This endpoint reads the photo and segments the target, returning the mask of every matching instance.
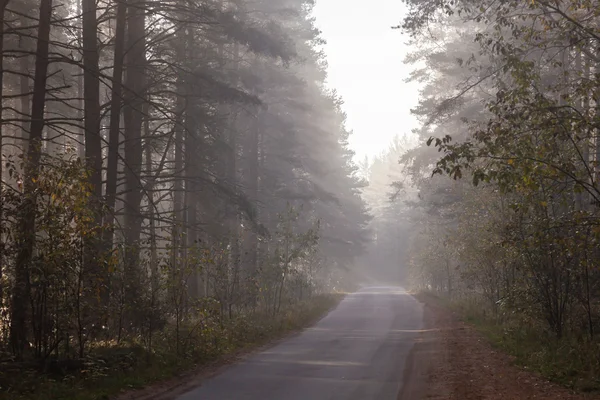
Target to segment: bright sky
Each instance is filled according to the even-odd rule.
[[[344,109],[348,117],[348,127],[355,132],[349,141],[356,154],[356,160],[362,160],[365,155],[374,156],[386,149],[394,136],[409,133],[416,125],[416,120],[410,114],[410,109],[416,105],[418,93],[416,85],[404,83],[412,67],[402,65],[407,49],[405,45],[406,39],[399,30],[390,29],[400,23],[405,9],[400,0],[318,0],[314,12],[317,25],[327,43],[325,49],[329,66],[328,86],[336,89],[345,102]]]

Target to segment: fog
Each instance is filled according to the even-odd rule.
[[[200,335],[194,324],[218,324],[260,315],[278,318],[338,291],[352,291],[365,279],[400,276],[388,261],[367,255],[392,251],[382,240],[391,228],[382,223],[393,204],[386,200],[392,180],[384,177],[387,166],[374,170],[377,156],[387,165],[401,153],[389,150],[406,110],[394,118],[391,92],[402,86],[403,75],[393,75],[403,56],[393,49],[403,36],[391,30],[397,8],[382,8],[382,17],[361,22],[372,33],[360,40],[348,30],[360,16],[358,3],[345,5],[343,18],[332,15],[339,6],[315,9],[311,2],[288,0],[160,2],[71,0],[63,3],[26,1],[12,2],[4,17],[17,27],[5,33],[2,60],[2,169],[0,303],[4,309],[1,341],[18,357],[42,358],[56,349],[56,359],[69,359],[76,348],[80,359],[100,340],[142,341],[150,352],[154,336],[176,331],[177,353],[182,345],[179,335],[187,329]],[[385,61],[384,76],[366,75],[380,61]],[[366,55],[350,61],[348,44]],[[359,171],[363,156],[371,157],[367,169]],[[382,91],[382,82],[396,83]]]
[[[572,357],[586,357],[591,347],[568,344],[577,338],[596,343],[600,273],[593,265],[598,264],[599,216],[600,141],[598,137],[598,37],[596,33],[599,2],[556,2],[436,1],[406,0],[394,31],[402,38],[395,46],[382,35],[379,44],[356,41],[354,47],[336,42],[336,26],[333,22],[323,33],[334,38],[327,53],[344,60],[344,72],[332,65],[330,79],[348,99],[371,91],[360,84],[352,85],[352,64],[346,56],[352,51],[370,56],[360,59],[356,70],[369,63],[374,86],[390,88],[371,98],[359,111],[351,101],[344,110],[349,114],[348,125],[356,130],[356,160],[361,175],[369,184],[360,192],[372,218],[368,225],[370,240],[364,253],[356,260],[355,267],[364,282],[397,282],[413,291],[426,291],[461,304],[469,316],[503,333],[505,339],[520,341],[524,334],[560,342]],[[354,33],[372,39],[378,30],[368,29],[374,20],[387,21],[386,6],[378,2],[377,11],[356,13],[351,2],[343,26],[354,26]],[[374,120],[369,136],[357,120],[387,108],[391,102],[403,110]],[[403,57],[403,64],[394,67],[395,76],[384,66],[378,68],[376,59],[386,64],[391,47]],[[556,350],[536,341],[537,350],[525,351],[532,360],[542,353],[551,357],[559,357]],[[585,366],[576,372],[581,377],[593,372]],[[408,77],[409,83],[399,83],[397,77]],[[372,79],[362,70],[361,79]]]
[[[420,84],[409,80],[413,67],[404,62],[411,49],[408,35],[401,31],[392,29],[406,13],[406,5],[401,2],[386,0],[377,0],[372,6],[372,12],[365,13],[363,1],[321,1],[317,3],[313,12],[315,24],[321,31],[321,35],[326,42],[322,47],[327,57],[327,86],[339,94],[345,103],[341,107],[347,116],[346,125],[352,134],[349,140],[349,147],[354,153],[353,159],[359,168],[358,174],[369,185],[360,193],[368,208],[372,219],[369,226],[370,241],[364,254],[355,260],[352,266],[360,282],[392,282],[398,284],[406,284],[406,266],[408,259],[408,249],[416,221],[408,218],[415,210],[407,205],[407,201],[414,200],[416,190],[409,177],[409,171],[399,164],[400,158],[407,151],[417,145],[417,135],[412,131],[418,127],[418,118],[410,112],[418,105]]]
[[[89,355],[130,346],[151,360],[155,355],[204,362],[309,323],[346,294],[366,285],[395,286],[470,301],[487,316],[516,315],[560,339],[571,334],[593,340],[598,329],[600,214],[600,171],[598,41],[597,28],[598,2],[507,2],[464,0],[252,0],[103,0],[1,0],[0,115],[0,353],[15,361],[74,363],[80,373]]]

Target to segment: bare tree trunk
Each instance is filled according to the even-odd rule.
[[[186,187],[184,203],[185,213],[185,224],[186,240],[185,247],[188,252],[192,251],[194,255],[198,256],[197,251],[198,230],[197,221],[198,193],[197,195],[199,177],[202,173],[201,170],[202,166],[198,161],[201,139],[198,109],[193,107],[198,105],[195,102],[195,97],[190,96],[186,96],[184,125],[185,133],[185,145],[183,157],[184,157]],[[200,278],[198,266],[194,264],[188,287],[187,298],[194,300],[199,297]],[[191,67],[187,57],[193,53],[194,45],[194,34],[191,28],[185,33],[184,42],[184,55],[183,64],[188,71]],[[191,82],[184,87],[191,93],[193,89],[190,89]]]
[[[195,124],[191,121],[195,118],[191,114],[191,110],[188,108],[185,121],[185,129],[187,134],[184,155],[184,163],[186,167],[185,173],[186,177],[185,207],[186,213],[185,217],[186,223],[186,235],[187,242],[185,247],[195,255],[197,250],[198,230],[197,212],[198,202],[198,197],[197,193],[198,187],[196,180],[197,175],[201,174],[199,162],[197,162],[199,146]],[[199,298],[200,279],[199,272],[194,265],[188,288],[188,296],[191,300]]]
[[[84,103],[84,71],[81,67],[80,73],[77,80],[78,100],[78,105],[77,110],[78,118],[81,122],[83,121]],[[76,139],[77,143],[77,155],[83,159],[85,155],[85,135],[84,128],[80,124],[79,133]],[[76,0],[76,13],[79,17],[82,13],[82,0]],[[82,49],[82,38],[81,29],[77,29],[77,45]]]
[[[20,90],[21,94],[20,99],[20,112],[22,120],[21,129],[22,149],[23,153],[27,152],[28,140],[29,138],[31,113],[30,104],[31,97],[30,96],[29,72],[30,68],[30,57],[27,53],[33,50],[29,47],[29,38],[25,36],[19,39],[19,47],[23,54],[20,59],[20,67],[22,74],[20,77]],[[23,17],[22,22],[23,26],[26,23]]]
[[[37,202],[35,187],[39,172],[43,129],[45,124],[44,117],[46,88],[48,65],[49,39],[52,10],[52,0],[41,0],[36,57],[36,64],[32,105],[32,117],[28,157],[25,169],[24,190],[25,195],[21,213],[18,236],[19,248],[15,264],[15,276],[11,312],[10,340],[13,352],[21,359],[27,342],[27,305],[30,295],[30,265],[35,243],[35,221]]]
[[[4,164],[3,157],[3,128],[4,94],[3,90],[4,66],[4,27],[5,11],[9,0],[0,0],[0,231],[3,232],[3,215],[4,205],[2,192],[3,190],[3,168]],[[0,232],[0,308],[3,306],[4,294],[2,283],[3,272],[2,268],[4,259],[4,239]]]
[[[172,230],[171,245],[172,252],[171,256],[172,272],[178,275],[181,273],[180,264],[182,238],[184,217],[184,184],[183,180],[184,170],[183,158],[184,150],[184,128],[183,124],[185,109],[184,80],[180,73],[177,79],[177,95],[174,126],[175,133],[174,170],[173,205],[173,218],[174,218]],[[183,52],[178,50],[180,60],[183,59]],[[183,46],[183,43],[177,43],[177,46]]]
[[[103,233],[103,245],[105,250],[109,250],[112,247],[114,234],[113,223],[114,225],[116,197],[118,174],[118,158],[120,134],[120,127],[123,91],[122,85],[125,39],[125,33],[127,13],[127,0],[122,0],[118,2],[117,9],[113,72],[110,109],[107,170],[105,199],[107,210],[104,216],[104,221],[105,229]]]
[[[251,120],[251,130],[247,137],[246,146],[246,159],[244,171],[245,183],[247,190],[246,195],[256,211],[258,211],[259,159],[259,143],[260,115]],[[244,276],[251,280],[256,278],[258,255],[258,239],[257,232],[253,229],[247,228],[243,243],[243,264]],[[253,285],[249,285],[248,302],[252,307],[257,299],[257,292]]]
[[[125,174],[124,223],[126,252],[125,261],[125,281],[129,288],[126,292],[130,299],[137,299],[137,294],[139,273],[138,268],[142,219],[141,210],[142,188],[140,177],[142,158],[142,134],[143,106],[145,99],[145,49],[146,45],[145,36],[145,17],[144,0],[133,0],[128,3],[128,15],[126,71],[124,118],[125,145],[124,143]],[[134,304],[129,300],[127,304]]]
[[[83,10],[82,18],[84,83],[84,118],[86,167],[89,174],[89,182],[93,196],[91,205],[93,208],[94,226],[98,228],[101,224],[100,200],[102,196],[102,139],[100,133],[101,120],[100,109],[100,95],[99,60],[97,32],[98,28],[96,0],[83,0],[82,4]],[[84,240],[85,244],[84,259],[84,270],[85,288],[88,292],[88,300],[87,305],[93,307],[85,317],[97,320],[102,313],[99,308],[107,302],[107,276],[102,270],[99,258],[100,248],[98,241],[94,236],[87,236]]]
[[[239,271],[240,267],[240,217],[238,209],[234,204],[230,204],[228,212],[229,226],[230,258],[230,266],[229,270],[232,271],[231,278],[232,280],[228,306],[231,314],[231,308],[236,299],[237,293],[239,289],[240,277]],[[238,130],[238,117],[235,110],[231,107],[231,112],[229,118],[227,141],[229,148],[229,159],[227,160],[226,175],[226,180],[233,193],[238,191],[237,163],[238,153],[238,144],[237,140]],[[234,64],[233,69],[237,71],[239,68],[239,53],[240,55],[239,45],[236,43],[233,50]]]
[[[150,226],[150,269],[151,279],[152,301],[154,307],[156,302],[159,284],[158,259],[156,237],[156,221],[154,213],[155,206],[154,197],[154,182],[151,182],[147,191],[148,203],[148,215]],[[152,147],[150,144],[150,129],[149,118],[144,119],[144,129],[146,160],[146,172],[148,176],[152,176]]]
[[[593,157],[595,161],[593,171],[594,177],[594,181],[597,191],[600,180],[600,129],[598,128],[600,125],[600,102],[595,101],[595,107],[593,119],[593,125],[595,128],[592,135],[595,141],[593,150]],[[600,90],[597,86],[593,89],[592,96],[593,99],[599,99],[600,94]],[[590,75],[593,76],[600,73],[600,66],[597,62],[595,65],[594,72]],[[600,55],[600,51],[596,50],[596,55]]]
[[[192,252],[195,256],[197,249],[197,242],[198,238],[197,229],[197,196],[195,192],[195,185],[190,183],[190,180],[187,180],[189,187],[186,193],[185,201],[186,217],[187,242],[186,246],[189,252]],[[190,283],[188,289],[188,296],[192,299],[197,299],[199,296],[199,271],[195,268],[198,266],[194,266],[194,269],[190,278]],[[188,169],[191,168],[193,164],[188,165]]]
[[[173,193],[173,222],[171,234],[171,279],[178,283],[172,287],[174,297],[178,299],[177,303],[182,316],[185,308],[186,292],[182,286],[186,277],[184,247],[186,242],[183,236],[185,229],[184,181],[186,165],[184,165],[184,149],[187,144],[184,123],[186,118],[187,98],[185,77],[183,71],[179,71],[176,80],[176,92],[174,130],[175,138],[174,142]],[[175,51],[178,62],[185,64],[186,50],[187,46],[185,34],[181,32],[175,39]]]
[[[96,14],[97,12],[95,0],[83,0],[82,28],[83,36],[84,95],[84,118],[85,140],[85,149],[86,165],[90,173],[90,183],[96,199],[100,199],[102,194],[102,178],[101,174],[102,166],[102,160],[100,128],[101,121],[100,108],[99,55],[97,41],[97,32],[98,26]]]

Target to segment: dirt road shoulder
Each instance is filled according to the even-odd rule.
[[[414,296],[425,305],[426,328],[422,335],[424,341],[416,344],[412,369],[428,375],[424,393],[417,394],[401,391],[399,399],[405,400],[422,399],[491,400],[527,399],[564,400],[600,399],[599,395],[586,395],[573,393],[515,365],[512,358],[494,349],[486,339],[472,326],[463,322],[458,316],[443,305],[440,300],[430,295],[420,294]]]

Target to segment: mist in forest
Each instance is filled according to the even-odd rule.
[[[327,63],[320,31],[316,28],[312,2],[300,0],[236,1],[187,0],[181,1],[10,0],[0,2],[3,33],[0,71],[3,117],[1,121],[2,175],[0,282],[0,345],[17,360],[81,360],[107,343],[140,345],[150,354],[171,342],[175,354],[220,352],[223,346],[202,344],[212,335],[227,337],[229,330],[239,335],[235,323],[260,314],[274,323],[303,307],[323,307],[323,296],[356,288],[359,259],[371,244],[371,213],[363,192],[367,184],[357,168],[342,98],[327,83]]]
[[[436,1],[406,0],[399,19],[392,27],[403,42],[395,53],[403,55],[403,65],[396,70],[406,84],[394,96],[383,94],[379,97],[404,106],[394,139],[377,142],[384,147],[355,158],[360,177],[368,184],[360,193],[369,211],[369,242],[355,267],[365,283],[399,284],[414,292],[429,293],[460,306],[469,318],[475,318],[492,331],[502,332],[503,340],[524,343],[516,350],[529,368],[539,368],[540,363],[564,372],[567,366],[553,364],[550,358],[586,360],[574,373],[582,386],[594,377],[598,359],[588,356],[597,343],[599,287],[598,261],[599,173],[600,141],[598,137],[598,52],[597,17],[600,7],[598,2],[560,2]],[[369,27],[373,14],[364,13],[365,27]],[[544,343],[559,343],[569,354]],[[409,94],[414,96],[415,104],[406,105]],[[544,337],[527,343],[526,337]]]
[[[3,113],[0,125],[2,200],[0,207],[0,306],[3,310],[0,342],[15,359],[84,358],[101,340],[143,343],[150,352],[156,340],[175,332],[176,353],[186,346],[180,336],[205,317],[218,324],[259,313],[276,317],[320,295],[353,290],[361,283],[377,280],[400,282],[405,278],[405,263],[411,228],[409,201],[416,191],[397,161],[414,143],[397,139],[400,121],[378,118],[390,113],[372,113],[358,118],[356,95],[343,89],[352,85],[336,66],[349,49],[334,38],[348,36],[347,23],[331,24],[334,8],[316,9],[313,2],[301,0],[251,1],[175,0],[169,1],[9,0],[0,2],[0,17],[4,23],[0,72]],[[372,18],[369,23],[389,44],[398,39],[389,26],[396,16],[384,22]],[[347,6],[348,18],[360,18],[358,2]],[[358,151],[367,142],[378,143],[366,153]],[[340,91],[348,93],[349,103],[345,103]]]
[[[590,355],[597,344],[600,278],[598,271],[600,144],[598,132],[599,94],[597,15],[600,11],[599,1],[525,1],[503,2],[480,0],[440,1],[406,0],[406,11],[394,29],[406,36],[405,67],[411,70],[408,81],[419,84],[418,104],[410,110],[419,122],[408,137],[412,144],[394,156],[399,177],[391,177],[397,202],[387,203],[382,213],[370,207],[375,223],[375,241],[370,244],[372,258],[382,257],[393,270],[392,253],[405,253],[401,264],[406,286],[416,292],[427,293],[458,306],[460,315],[497,334],[502,349],[518,357],[527,368],[542,371],[551,380],[569,371],[569,388],[596,391],[598,358]],[[376,158],[365,167],[372,176],[380,160]],[[363,195],[368,204],[377,204],[369,195],[369,188]],[[395,207],[387,216],[377,218]]]
[[[55,368],[67,386],[71,368],[80,379],[114,373],[126,363],[134,371],[142,359],[159,364],[169,357],[196,364],[309,324],[360,285],[387,284],[466,301],[499,324],[534,327],[534,333],[569,343],[596,343],[600,288],[598,268],[600,173],[598,41],[597,23],[598,1],[577,2],[465,0],[344,1],[276,0],[0,0],[0,151],[0,364],[31,367],[37,372]],[[0,390],[26,391],[30,381],[18,387],[13,376],[0,377]]]

